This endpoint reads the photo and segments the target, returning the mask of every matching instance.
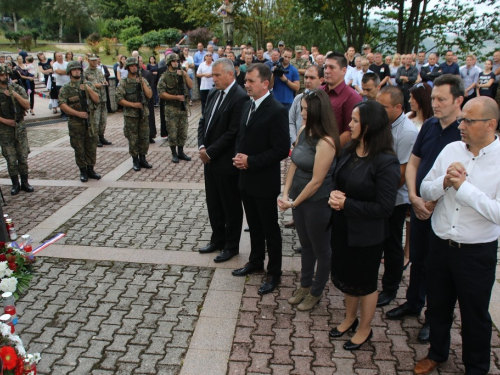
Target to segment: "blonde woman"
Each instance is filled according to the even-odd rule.
[[[391,85],[397,85],[396,82],[396,75],[397,71],[401,65],[401,60],[402,62],[401,56],[399,53],[395,53],[392,60],[392,64],[390,64],[391,77],[390,80]]]

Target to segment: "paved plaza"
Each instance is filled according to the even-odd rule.
[[[404,301],[410,271],[405,271],[402,285],[394,302],[377,310],[373,324],[374,338],[357,352],[346,351],[341,347],[348,337],[330,340],[327,332],[342,321],[344,312],[343,296],[329,281],[323,300],[311,312],[300,312],[286,303],[299,282],[300,256],[294,251],[300,246],[295,230],[284,228],[283,224],[291,219],[291,212],[280,213],[284,253],[282,285],[273,293],[261,297],[257,292],[264,274],[257,274],[244,278],[232,277],[231,270],[246,264],[250,251],[249,234],[242,233],[240,255],[221,265],[213,262],[214,254],[200,255],[197,250],[209,242],[211,231],[206,208],[202,163],[198,160],[196,135],[201,106],[192,107],[186,153],[194,158],[191,162],[172,163],[170,150],[165,139],[158,137],[150,147],[148,158],[154,169],[134,172],[123,132],[123,117],[121,113],[109,114],[106,136],[114,145],[99,148],[95,170],[103,175],[101,180],[81,184],[65,122],[54,121],[46,125],[30,127],[28,133],[31,151],[29,160],[30,180],[36,192],[10,196],[10,184],[4,160],[0,158],[0,183],[7,202],[3,210],[11,216],[20,234],[28,233],[39,243],[61,232],[67,233],[64,238],[42,251],[37,261],[37,272],[30,289],[18,302],[19,323],[16,328],[29,352],[41,352],[42,359],[38,366],[38,375],[80,374],[85,375],[141,374],[180,375],[270,374],[327,375],[411,374],[416,361],[426,354],[428,346],[415,340],[424,317],[395,321],[385,319],[385,312]],[[460,314],[457,307],[453,327],[450,359],[435,372],[442,374],[462,374],[464,370],[461,358]],[[495,328],[492,339],[491,374],[500,374],[500,339]],[[490,311],[496,326],[500,326],[500,284],[495,283]],[[159,131],[159,109],[155,110]],[[282,162],[283,174],[288,163]]]

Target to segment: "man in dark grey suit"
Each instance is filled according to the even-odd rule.
[[[211,253],[217,250],[223,250],[213,261],[217,262],[224,262],[238,254],[242,226],[243,212],[238,184],[239,170],[233,166],[232,158],[235,154],[235,143],[239,128],[243,108],[248,96],[244,89],[235,82],[235,71],[232,61],[226,58],[222,58],[213,63],[212,72],[215,89],[210,92],[208,96],[205,111],[199,121],[198,134],[199,157],[204,162],[205,186],[207,206],[211,226],[213,231],[210,243],[198,251],[202,253]]]
[[[278,224],[277,199],[281,189],[280,161],[287,157],[289,152],[289,135],[288,112],[283,105],[273,98],[268,89],[271,78],[271,71],[266,64],[256,63],[249,66],[246,75],[246,89],[252,100],[245,104],[236,143],[236,155],[233,161],[236,168],[240,169],[239,186],[248,223],[250,228],[251,250],[249,261],[245,266],[232,272],[233,276],[244,276],[263,269],[266,249],[270,258],[267,267],[268,275],[258,292],[264,294],[272,292],[280,282],[282,259],[282,243],[281,232]]]

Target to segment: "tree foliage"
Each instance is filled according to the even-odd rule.
[[[140,48],[143,44],[143,38],[140,36],[136,36],[127,40],[125,43],[127,50],[131,53],[135,50],[139,50]]]

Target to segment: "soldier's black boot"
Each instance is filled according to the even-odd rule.
[[[99,138],[97,145],[97,147],[103,147],[103,145],[100,140]]]
[[[80,167],[80,173],[81,171],[80,177],[80,181],[83,182],[87,182],[88,180],[88,172],[86,167],[82,167],[81,169]]]
[[[140,163],[139,158],[138,156],[134,157],[133,158],[133,170],[136,171],[140,171],[141,167]]]
[[[176,147],[174,146],[175,147],[171,147],[172,155],[172,162],[175,163],[179,163],[179,159],[178,155],[176,151]]]
[[[179,146],[178,149],[178,157],[180,160],[191,161],[191,157],[187,156],[183,151],[183,147],[181,146]]]
[[[112,145],[112,142],[109,141],[104,138],[104,136],[99,136],[99,142],[97,143],[100,143],[102,148],[102,145]]]
[[[22,174],[20,175],[21,179],[21,190],[22,190],[29,193],[34,192],[34,188],[29,184],[28,179],[28,175],[26,174]]]
[[[88,165],[87,168],[88,179],[89,178],[98,180],[101,179],[101,175],[95,172],[93,166]]]
[[[146,156],[144,155],[139,155],[140,166],[149,169],[153,166],[146,161]]]
[[[11,194],[12,195],[16,195],[18,194],[20,190],[20,186],[19,182],[18,175],[14,176],[11,176],[12,185]]]

